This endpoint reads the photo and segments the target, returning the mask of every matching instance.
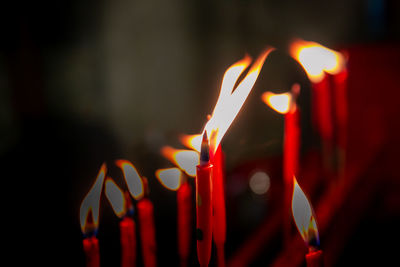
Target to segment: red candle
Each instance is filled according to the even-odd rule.
[[[177,191],[177,231],[178,249],[178,253],[180,258],[181,266],[187,266],[190,250],[191,232],[192,226],[191,228],[192,196],[192,191],[187,179],[183,174],[181,170],[177,168],[168,168],[164,169],[160,169],[155,172],[156,176],[162,185],[168,189],[173,191]]]
[[[196,223],[197,227],[196,231],[197,237],[197,255],[200,266],[208,266],[211,256],[212,234],[212,183],[213,165],[209,161],[209,148],[207,135],[205,132],[203,139],[201,148],[200,163],[196,168]]]
[[[265,92],[262,96],[262,100],[268,105],[276,111],[280,113],[285,114],[284,127],[283,154],[283,170],[284,192],[284,204],[283,202],[284,210],[283,214],[284,230],[284,240],[286,246],[290,240],[291,233],[290,232],[291,228],[290,217],[290,204],[292,196],[292,192],[293,184],[292,186],[293,176],[298,173],[299,165],[300,136],[299,117],[299,110],[295,101],[300,91],[299,84],[292,85],[291,93],[276,94],[269,92]]]
[[[128,192],[123,193],[123,192],[115,183],[110,177],[107,177],[105,185],[105,193],[115,213],[118,217],[123,219],[119,223],[120,229],[121,255],[121,267],[131,267],[136,265],[136,245],[135,224],[133,218],[131,217],[133,214],[133,205]]]
[[[344,169],[344,165],[346,153],[347,143],[347,121],[348,117],[347,104],[347,79],[348,73],[346,67],[340,72],[333,76],[333,80],[335,96],[335,103],[336,101],[335,109],[337,132],[337,145],[339,150],[338,157],[338,165],[340,173],[342,173]]]
[[[93,234],[93,236],[85,238],[84,237],[83,244],[84,250],[86,257],[86,266],[89,267],[99,267],[100,265],[99,246],[98,240]]]
[[[211,162],[213,166],[212,192],[213,204],[213,238],[216,245],[218,266],[221,267],[225,266],[224,246],[226,239],[226,210],[225,203],[224,180],[224,155],[220,144],[215,153],[212,157]]]
[[[178,253],[180,257],[181,261],[181,266],[187,266],[190,251],[191,235],[191,215],[192,209],[191,205],[192,191],[189,184],[186,180],[180,187],[177,192],[177,223],[178,245]]]
[[[80,207],[80,218],[81,230],[85,237],[83,241],[83,245],[84,251],[86,255],[86,267],[100,267],[99,244],[96,235],[98,227],[99,210],[100,204],[100,199],[103,187],[104,180],[106,171],[106,166],[104,163],[101,168],[93,185],[83,200]]]
[[[144,198],[137,202],[137,207],[140,233],[142,250],[143,260],[144,266],[149,267],[153,267],[157,265],[156,256],[156,242],[153,205],[148,197],[148,193],[147,178],[143,177],[145,196]]]
[[[323,261],[323,254],[321,250],[317,250],[315,251],[311,251],[306,255],[306,259],[307,267],[322,267],[324,266]]]
[[[332,142],[333,135],[332,116],[331,109],[332,111],[330,93],[330,88],[328,76],[324,75],[321,81],[316,82],[312,82],[312,86],[313,90],[312,92],[313,96],[313,104],[312,102],[313,109],[313,113],[315,117],[315,122],[318,130],[323,140],[328,143]]]

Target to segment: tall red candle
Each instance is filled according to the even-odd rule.
[[[180,257],[181,262],[181,266],[188,266],[188,260],[190,251],[191,235],[191,218],[192,208],[191,206],[192,202],[191,197],[192,199],[192,191],[189,184],[186,180],[180,187],[177,192],[177,223],[178,245],[178,253]]]
[[[148,196],[148,191],[147,178],[143,177],[145,197],[137,202],[137,208],[139,220],[139,225],[141,241],[143,260],[144,266],[149,267],[153,267],[157,265],[156,254],[156,238],[155,234],[154,211],[153,205]]]
[[[209,146],[206,132],[203,136],[200,159],[200,164],[196,168],[196,222],[197,230],[196,228],[197,240],[197,255],[200,266],[208,266],[211,257],[212,235],[212,185],[213,165],[209,161]]]
[[[214,155],[212,155],[211,162],[213,166],[213,177],[212,182],[213,188],[212,192],[213,204],[213,238],[216,245],[218,266],[221,267],[225,266],[225,262],[224,247],[226,239],[226,210],[225,203],[224,180],[224,155],[222,150],[221,145],[219,145]]]
[[[344,169],[344,164],[346,155],[347,143],[347,122],[348,118],[347,93],[347,79],[348,73],[346,68],[345,68],[337,74],[333,76],[333,80],[335,96],[335,109],[337,133],[338,158],[339,173],[342,173]]]
[[[84,250],[86,257],[86,266],[89,267],[98,267],[100,266],[100,262],[99,247],[98,239],[93,235],[94,236],[88,237],[83,239],[83,244]]]

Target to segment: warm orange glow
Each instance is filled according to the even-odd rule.
[[[298,184],[296,179],[297,178],[293,177],[293,186],[292,211],[293,215],[297,228],[301,235],[303,239],[308,245],[312,245],[319,244],[319,237],[314,212],[312,208],[310,203],[302,190]]]
[[[174,191],[178,190],[181,184],[182,176],[182,172],[177,168],[167,168],[165,169],[161,169],[157,170],[155,174],[156,176],[163,186],[170,190]]]
[[[112,179],[108,177],[106,180],[105,185],[105,192],[106,196],[110,203],[116,215],[121,218],[122,217],[126,214],[126,210],[125,197],[123,191],[116,184]]]
[[[264,102],[273,109],[278,112],[282,114],[286,114],[290,109],[290,108],[292,101],[292,94],[290,93],[275,94],[271,92],[264,92],[261,97],[263,101]]]
[[[181,135],[180,138],[181,143],[188,148],[192,149],[198,152],[200,152],[201,145],[202,139],[202,135],[198,134],[194,134],[196,135]]]
[[[167,146],[166,146],[161,149],[161,154],[166,158],[176,165],[188,175],[192,177],[196,176],[196,167],[200,162],[199,157],[199,153],[195,151],[191,150],[185,150],[175,149],[171,147]]]
[[[296,40],[291,44],[290,49],[290,54],[302,65],[311,81],[316,83],[322,80],[324,76],[324,72],[331,74],[336,74],[341,71],[345,69],[346,60],[343,54],[325,47],[317,43],[301,40]]]
[[[227,69],[224,75],[218,99],[211,117],[205,126],[202,136],[206,130],[209,134],[210,142],[210,151],[214,154],[223,137],[240,110],[255,83],[257,79],[266,58],[273,49],[269,48],[264,51],[256,60],[249,70],[247,74],[235,89],[234,87],[240,75],[247,69],[251,62],[251,58],[247,55],[241,60],[237,62]]]
[[[139,174],[134,166],[129,161],[125,160],[119,160],[115,161],[116,165],[122,170],[128,189],[133,198],[137,200],[141,199],[144,195],[143,182]]]
[[[104,179],[106,172],[106,166],[104,163],[101,168],[93,185],[83,200],[80,207],[80,224],[82,232],[85,234],[96,231],[98,227],[99,212],[100,200]]]

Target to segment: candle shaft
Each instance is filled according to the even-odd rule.
[[[143,262],[145,267],[153,267],[157,265],[156,258],[156,247],[155,230],[153,210],[153,205],[151,201],[146,197],[138,202],[137,206],[139,221],[140,232],[141,244],[142,248]]]
[[[135,223],[133,219],[127,216],[125,216],[120,223],[120,236],[122,253],[121,256],[121,267],[132,267],[136,266],[136,236],[135,232],[136,228]]]
[[[190,186],[188,182],[184,182],[180,187],[177,192],[177,201],[178,209],[177,213],[178,219],[177,218],[178,247],[178,251],[180,258],[181,262],[181,266],[187,266],[190,251],[191,231],[191,218],[192,191]]]
[[[99,247],[98,240],[95,236],[91,236],[93,237],[88,237],[83,240],[83,245],[86,256],[86,266],[89,267],[99,267],[100,265]]]
[[[196,220],[197,230],[196,228],[197,240],[197,254],[200,266],[208,266],[210,259],[211,255],[212,235],[212,183],[213,165],[209,163],[202,165],[198,165],[196,168],[196,211],[197,215]]]
[[[316,250],[318,251],[313,251],[308,253],[306,256],[307,267],[322,267],[324,266],[323,261],[323,254],[321,250]]]
[[[332,141],[333,134],[331,106],[330,88],[329,83],[329,79],[328,75],[324,75],[326,76],[320,82],[312,84],[313,90],[313,109],[314,121],[321,136],[324,141]]]
[[[226,210],[225,203],[224,180],[224,155],[220,144],[211,160],[213,167],[213,180],[212,178],[213,186],[212,196],[213,198],[213,238],[216,245],[217,252],[218,266],[221,267],[225,266],[224,246],[226,239]]]

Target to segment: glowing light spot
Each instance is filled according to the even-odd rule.
[[[255,173],[251,176],[251,177],[249,181],[249,185],[252,191],[256,194],[260,195],[264,194],[269,190],[270,186],[270,178],[267,173],[260,171]]]

